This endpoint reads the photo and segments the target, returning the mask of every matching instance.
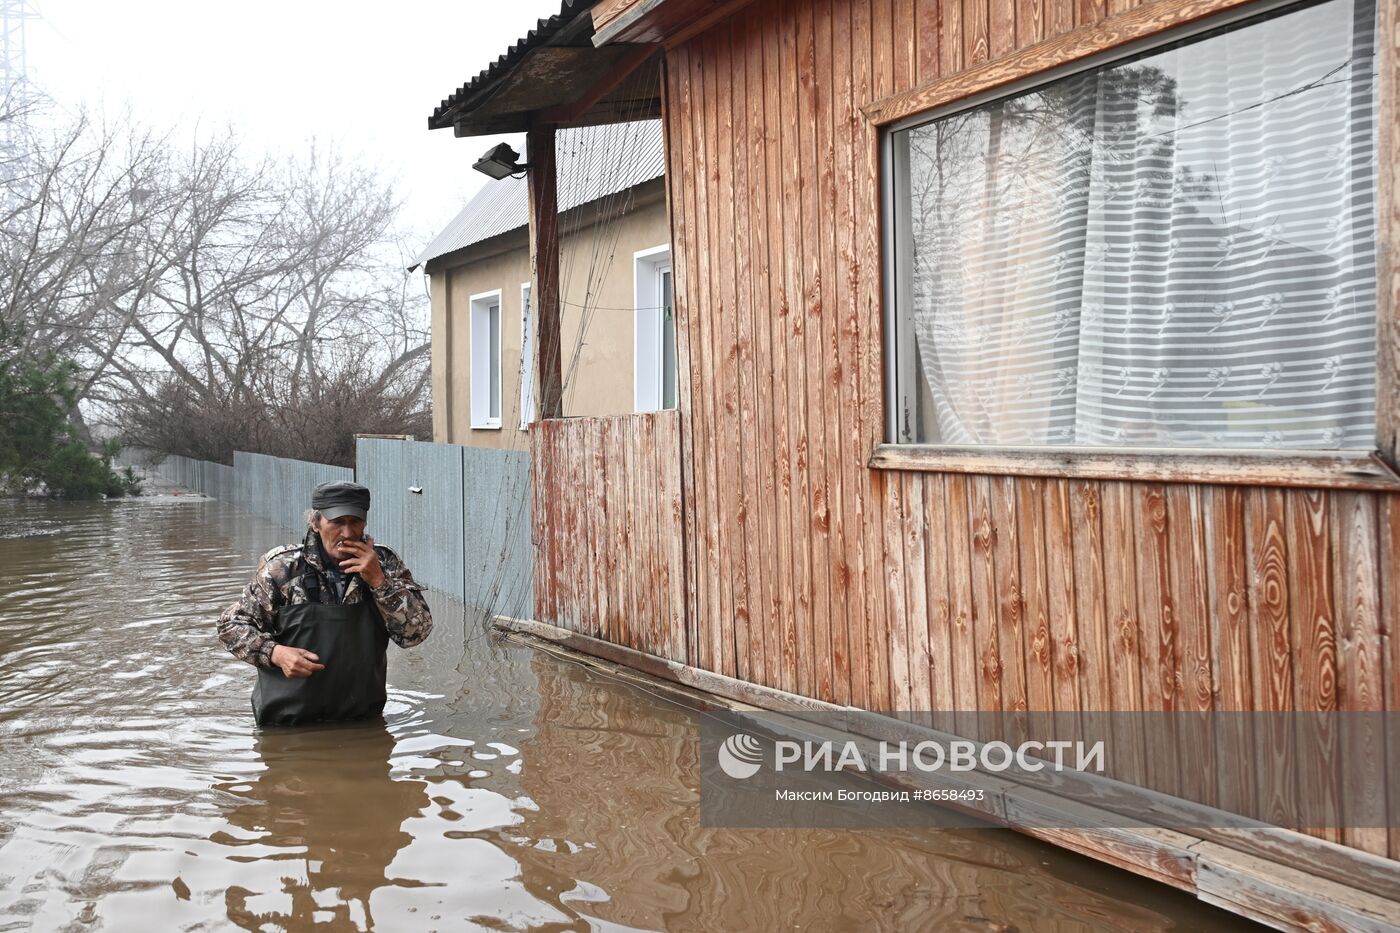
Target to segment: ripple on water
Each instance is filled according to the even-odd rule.
[[[1005,834],[925,831],[717,830],[698,825],[698,736],[693,714],[572,664],[483,637],[480,616],[434,597],[438,630],[420,649],[391,653],[391,697],[384,722],[257,732],[248,713],[252,670],[224,654],[213,638],[213,619],[246,583],[258,554],[295,536],[210,499],[167,502],[0,503],[0,880],[0,926],[148,928],[156,917],[162,928],[349,929],[489,928],[708,929],[1128,929],[1207,928],[1220,918],[1154,887]]]

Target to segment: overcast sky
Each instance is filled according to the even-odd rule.
[[[172,0],[30,0],[42,19],[27,23],[30,76],[67,108],[83,102],[115,112],[128,103],[136,116],[157,127],[198,120],[212,126],[234,124],[251,151],[301,149],[309,137],[336,142],[348,153],[358,153],[396,178],[409,226],[426,239],[446,223],[486,179],[469,166],[496,138],[454,139],[451,130],[427,130],[427,117],[440,100],[476,74],[545,16],[559,11],[559,0],[519,0],[501,5],[471,0],[409,0],[393,5],[352,0],[249,0],[219,4]]]

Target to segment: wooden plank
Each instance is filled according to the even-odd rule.
[[[1024,661],[1026,672],[1026,701],[1028,709],[1034,711],[1053,711],[1055,707],[1052,667],[1052,644],[1049,616],[1049,572],[1047,563],[1044,519],[1045,481],[1038,477],[1014,481],[1021,604],[1023,608]]]
[[[736,91],[731,28],[718,27],[712,31],[718,48],[713,71],[716,82],[717,147],[711,165],[718,176],[721,200],[717,207],[720,249],[717,254],[723,300],[716,310],[716,322],[722,335],[716,348],[722,369],[722,388],[720,488],[724,504],[721,544],[722,566],[726,567],[730,590],[730,606],[725,617],[732,620],[732,663],[724,671],[745,680],[750,680],[748,646],[749,605],[745,515],[747,497],[744,476],[746,468],[741,371],[743,367],[740,324],[744,316],[740,301],[738,231],[736,210],[737,166],[734,152]]]
[[[1330,494],[1331,537],[1335,544],[1334,579],[1337,612],[1338,706],[1340,712],[1340,754],[1334,769],[1341,776],[1343,843],[1382,856],[1388,852],[1385,737],[1378,714],[1384,709],[1380,582],[1382,571],[1376,496],[1366,493],[1338,492]]]
[[[1293,660],[1288,581],[1287,526],[1284,490],[1259,488],[1245,491],[1246,555],[1249,571],[1249,595],[1250,665],[1252,672],[1252,709],[1268,714],[1295,709],[1292,690]],[[1291,727],[1281,716],[1261,716],[1254,736],[1255,748],[1256,817],[1270,823],[1283,823],[1297,808],[1296,756],[1287,753]]]
[[[929,626],[929,599],[925,542],[929,538],[928,511],[924,495],[925,477],[905,474],[900,479],[904,537],[903,560],[903,573],[905,585],[905,601],[909,696],[905,711],[926,712],[932,709],[930,673],[933,662],[930,649]]]
[[[876,335],[883,333],[883,277],[880,240],[879,133],[867,123],[863,135],[864,169],[856,174],[864,183],[861,217],[860,304],[863,313],[862,330],[873,337],[861,342],[860,376],[863,440],[871,449],[883,438],[883,351]],[[891,30],[888,0],[873,0],[868,4],[858,4],[855,17],[857,40],[854,48],[868,54],[868,68],[853,68],[857,100],[893,94],[893,70],[889,55]],[[889,623],[884,599],[868,599],[871,615],[868,619],[871,709],[888,709],[892,703],[886,634]],[[883,593],[885,568],[880,539],[884,507],[882,482],[868,472],[863,486],[869,515],[864,523],[868,594]]]
[[[1252,710],[1253,696],[1249,626],[1245,510],[1245,491],[1237,487],[1215,487],[1205,490],[1205,507],[1207,516],[1206,567],[1215,677],[1214,708],[1228,712]],[[1252,758],[1254,717],[1230,716],[1224,720],[1227,732],[1219,741],[1216,758],[1221,764],[1213,774],[1217,787],[1218,805],[1231,812],[1257,816]]]
[[[910,616],[906,608],[905,563],[903,552],[903,532],[905,525],[900,477],[893,474],[883,477],[884,495],[884,563],[886,578],[885,604],[886,608],[891,707],[890,712],[904,712],[910,710],[912,692],[909,677],[909,654]]]
[[[1208,732],[1208,717],[1195,717],[1192,713],[1209,713],[1213,705],[1213,691],[1211,658],[1212,642],[1207,606],[1206,539],[1200,486],[1172,485],[1166,489],[1170,548],[1170,568],[1177,637],[1178,678],[1178,751],[1182,764],[1179,770],[1181,796],[1203,803],[1214,804],[1216,765],[1213,744],[1197,740]]]
[[[710,315],[710,277],[707,270],[710,247],[706,217],[708,206],[708,173],[697,164],[696,155],[704,145],[704,51],[698,42],[668,52],[668,56],[681,55],[689,68],[685,83],[686,120],[682,122],[685,144],[687,180],[685,195],[687,232],[695,243],[688,269],[694,273],[686,332],[689,337],[692,372],[692,404],[690,408],[690,459],[693,477],[692,498],[696,527],[689,543],[697,581],[694,589],[697,668],[715,668],[720,620],[718,604],[718,550],[714,537],[714,520],[711,488],[714,484],[714,468],[710,386],[712,379],[706,332]]]
[[[946,476],[945,489],[946,533],[948,548],[948,579],[951,625],[950,629],[952,678],[955,703],[953,709],[963,714],[975,713],[979,708],[979,669],[972,589],[971,523],[969,477],[961,475]],[[976,716],[960,715],[954,718],[959,734],[970,735],[977,731]]]
[[[705,34],[713,62],[705,77],[705,117],[708,131],[705,155],[716,197],[708,212],[715,249],[710,254],[713,295],[710,336],[716,378],[711,387],[715,394],[716,503],[719,566],[722,570],[719,588],[721,651],[719,672],[738,677],[738,634],[744,623],[738,616],[737,592],[742,599],[743,568],[735,557],[742,552],[741,530],[738,526],[739,492],[737,461],[738,429],[737,374],[734,356],[736,326],[732,238],[733,167],[729,155],[732,137],[732,102],[730,94],[729,30],[715,30]]]
[[[704,403],[701,421],[696,431],[704,447],[703,473],[707,476],[702,498],[705,517],[705,561],[701,576],[706,582],[705,617],[701,624],[706,636],[705,668],[724,672],[724,647],[727,632],[732,632],[732,623],[725,618],[726,602],[722,595],[727,588],[726,568],[720,558],[719,472],[717,462],[719,408],[715,396],[718,368],[712,336],[713,323],[720,303],[716,287],[717,265],[714,257],[723,247],[714,228],[714,206],[719,194],[711,188],[711,168],[714,164],[714,94],[706,75],[713,70],[713,43],[702,41],[694,44],[692,80],[696,91],[696,149],[701,168],[697,173],[697,223],[702,239],[700,262],[704,291],[703,311],[698,315],[697,345],[700,349],[701,378],[698,384]]]
[[[766,171],[766,132],[764,104],[762,21],[752,5],[743,12],[742,25],[736,29],[736,69],[742,61],[744,84],[741,130],[736,134],[736,158],[742,177],[741,198],[745,219],[742,229],[747,239],[740,262],[747,265],[739,275],[747,312],[749,358],[744,371],[748,379],[747,403],[751,418],[745,430],[751,446],[745,469],[749,479],[746,531],[749,588],[751,679],[771,686],[775,682],[771,663],[776,615],[774,552],[775,471],[773,465],[771,406],[774,393],[768,313],[768,257]]]
[[[1107,14],[1105,0],[1078,0],[1076,11],[1076,26],[1081,27],[1092,26],[1105,18]]]
[[[832,379],[839,408],[838,461],[841,472],[839,492],[840,509],[833,511],[840,523],[840,549],[833,592],[846,609],[843,637],[847,658],[845,665],[846,682],[837,698],[861,707],[868,706],[865,607],[868,603],[864,575],[862,491],[867,450],[862,442],[858,344],[867,337],[862,326],[855,292],[857,279],[855,199],[858,186],[852,179],[863,122],[857,123],[853,94],[853,43],[856,39],[851,3],[837,3],[833,10],[833,102],[834,174],[839,180],[833,218],[837,273],[833,277],[835,300],[830,318],[834,325],[835,359]]]
[[[989,0],[989,54],[992,59],[1002,58],[1018,47],[1016,18],[1017,8],[1017,0]]]
[[[1397,903],[1332,881],[1327,881],[1293,867],[1272,862],[1210,842],[1206,842],[1192,848],[1197,857],[1197,884],[1203,900],[1282,928],[1349,931],[1394,931]]]
[[[1001,710],[1009,712],[1023,712],[1029,709],[1026,668],[1027,638],[1023,616],[1025,583],[1020,564],[1019,524],[1017,510],[1016,480],[1009,478],[990,479],[991,492],[994,563],[996,574],[998,635],[1001,675]],[[1021,732],[1012,731],[1012,736],[1017,744],[1031,737]]]
[[[806,407],[803,272],[803,198],[789,193],[784,199],[784,320],[788,363],[786,374],[788,423],[790,431],[788,454],[791,496],[791,530],[794,546],[792,596],[795,633],[795,692],[809,696],[815,694],[813,657],[814,651],[812,598],[813,550],[809,517],[811,498],[807,455],[810,447]],[[782,55],[780,73],[783,95],[782,149],[787,179],[797,179],[803,174],[802,141],[799,131],[800,46],[799,41],[800,3],[784,1],[780,34]]]
[[[1168,525],[1165,486],[1153,484],[1134,484],[1134,524],[1139,545],[1136,578],[1138,594],[1137,604],[1141,620],[1142,691],[1143,709],[1148,712],[1173,713],[1179,706],[1179,668],[1175,611],[1170,575]],[[1148,743],[1146,750],[1146,785],[1163,793],[1177,795],[1180,787],[1175,750]]]
[[[1045,38],[1049,39],[1069,33],[1074,28],[1075,10],[1076,4],[1075,0],[1046,0],[1046,15]]]
[[[1024,48],[1040,41],[1045,38],[1045,24],[1047,0],[1017,0],[1016,17],[1016,48]]]
[[[692,360],[690,331],[690,293],[693,265],[697,259],[689,226],[690,201],[695,186],[693,152],[685,145],[686,126],[690,118],[688,90],[679,90],[688,86],[688,63],[685,49],[677,49],[663,58],[663,129],[666,159],[667,206],[674,259],[673,266],[673,299],[677,348],[677,397],[680,427],[680,490],[683,530],[681,546],[683,567],[685,628],[684,639],[686,663],[697,664],[695,627],[699,618],[694,596],[699,588],[694,557],[695,526],[694,491],[695,485],[692,430],[695,368]]]
[[[1101,712],[1110,710],[1109,637],[1106,605],[1105,558],[1101,514],[1101,485],[1094,481],[1075,481],[1070,484],[1071,517],[1073,524],[1073,552],[1079,652],[1080,696],[1086,711]]]
[[[829,660],[829,688],[823,698],[844,706],[849,703],[850,687],[848,623],[848,589],[845,584],[846,544],[843,504],[842,414],[839,351],[842,306],[837,297],[837,221],[836,140],[833,122],[836,110],[836,64],[834,54],[834,0],[820,0],[812,5],[815,23],[812,88],[814,109],[813,141],[818,168],[815,174],[819,249],[813,251],[817,264],[815,303],[818,313],[811,330],[819,352],[815,379],[821,390],[819,413],[822,425],[820,465],[824,498],[817,516],[819,533],[826,536],[827,552],[825,570],[820,576],[828,607],[826,649]]]
[[[1065,32],[1059,28],[1061,13],[1055,9],[1049,39],[988,63],[985,0],[970,0],[963,11],[964,21],[956,32],[964,37],[964,58],[962,71],[953,71],[945,64],[949,77],[908,90],[898,89],[861,108],[872,122],[883,125],[1071,63],[1238,6],[1251,0],[1173,0],[1169,3],[1149,3],[1099,24],[1094,28]],[[1103,0],[1083,0],[1090,3]]]
[[[990,54],[990,45],[988,32],[991,0],[966,0],[963,4],[963,59],[965,67],[969,68],[984,64],[988,61]]]
[[[920,86],[927,86],[937,80],[944,79],[964,69],[964,58],[962,38],[962,7],[961,0],[938,0],[942,15],[941,32],[939,36],[939,61],[940,67],[937,75],[923,82]]]
[[[626,574],[620,560],[622,537],[624,533],[622,504],[620,500],[624,479],[618,448],[619,425],[613,418],[603,427],[604,467],[604,480],[607,493],[606,522],[607,611],[603,626],[604,637],[616,643],[621,643],[625,612]]]
[[[1373,454],[1349,452],[1300,452],[1283,455],[1267,451],[1254,452],[1236,451],[1228,454],[1126,450],[1112,453],[1095,453],[1065,449],[991,449],[900,444],[878,446],[868,463],[872,468],[1002,475],[1149,481],[1167,483],[1288,486],[1302,488],[1325,487],[1355,489],[1400,490],[1400,477]]]
[[[952,631],[954,625],[952,587],[949,568],[949,516],[945,478],[939,476],[920,477],[925,486],[924,525],[927,529],[926,582],[930,660],[929,665],[931,710],[946,713],[958,710],[955,685],[955,662]]]
[[[1391,717],[1400,711],[1400,496],[1383,496],[1380,501],[1379,522],[1380,559],[1383,571],[1380,575],[1381,591],[1381,650],[1384,708]],[[1388,836],[1388,856],[1394,860],[1400,860],[1400,742],[1388,740],[1386,748]]]
[[[1107,673],[1110,708],[1119,713],[1135,713],[1143,710],[1141,681],[1143,658],[1140,648],[1140,628],[1137,604],[1136,566],[1135,556],[1138,545],[1133,519],[1133,487],[1130,483],[1106,482],[1101,485],[1101,528],[1105,559],[1104,576],[1105,614],[1109,636]],[[1140,718],[1128,720],[1118,716],[1113,724],[1115,777],[1134,783],[1143,782],[1145,774],[1145,742]]]
[[[575,488],[576,501],[572,504],[579,519],[577,546],[578,558],[574,564],[578,587],[577,608],[581,632],[597,638],[601,633],[597,591],[599,582],[598,570],[606,545],[599,537],[600,528],[595,509],[602,493],[596,474],[600,419],[578,419],[572,424],[575,448],[580,467]]]
[[[940,53],[943,40],[941,23],[943,3],[939,0],[917,0],[914,29],[917,46],[917,63],[915,81],[920,85],[930,82],[940,75]]]
[[[815,65],[817,56],[816,16],[811,1],[799,5],[797,13],[797,96],[794,103],[798,114],[797,138],[800,157],[796,191],[801,210],[800,234],[797,253],[802,283],[795,322],[800,324],[805,361],[802,371],[802,393],[806,432],[803,461],[806,491],[802,531],[811,541],[811,563],[805,591],[810,601],[811,636],[804,666],[810,669],[809,695],[828,701],[831,697],[831,608],[828,582],[831,550],[824,393],[822,356],[821,215],[824,211],[819,180],[821,170],[817,128],[821,121]]]
[[[919,36],[917,30],[911,27],[916,23],[916,0],[894,0],[892,12],[893,39],[894,81],[896,89],[907,89],[918,84]]]
[[[684,663],[689,663],[687,643],[688,617],[685,567],[687,563],[685,543],[684,512],[684,491],[681,464],[686,456],[681,428],[684,416],[677,410],[668,418],[670,438],[668,448],[671,458],[669,464],[664,464],[668,478],[669,537],[671,558],[668,563],[671,621],[670,658]]]
[[[1078,713],[1081,709],[1077,604],[1073,549],[1075,532],[1072,516],[1069,480],[1046,480],[1044,499],[1048,593],[1047,604],[1052,685],[1055,710],[1059,713]],[[949,477],[950,487],[955,477]]]
[[[1336,683],[1337,675],[1335,608],[1333,601],[1328,499],[1324,491],[1292,491],[1287,494],[1287,529],[1295,708],[1301,711],[1333,711],[1337,709]],[[1337,754],[1337,735],[1324,720],[1308,717],[1298,725],[1300,764],[1298,775],[1301,813],[1318,813],[1316,834],[1332,841],[1340,842],[1339,791],[1330,768]]]
[[[1002,691],[1003,663],[999,641],[997,574],[994,544],[995,531],[991,512],[991,480],[987,477],[972,477],[968,486],[971,548],[972,608],[973,629],[977,651],[977,709],[994,712],[1003,709]],[[980,720],[985,724],[996,722],[996,717],[983,716]]]
[[[767,279],[769,347],[772,356],[773,390],[770,400],[773,422],[774,450],[767,469],[775,475],[775,517],[774,619],[775,639],[770,684],[789,692],[796,692],[796,641],[793,527],[791,502],[793,433],[789,420],[790,369],[787,358],[787,242],[786,199],[769,197],[765,189],[765,208],[769,271]],[[784,150],[783,115],[787,98],[783,95],[781,34],[783,9],[776,4],[763,9],[763,83],[765,151],[765,183],[768,188],[780,187],[788,166]]]

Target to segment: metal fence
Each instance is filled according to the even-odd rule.
[[[371,489],[370,535],[397,550],[422,584],[455,596],[467,604],[519,619],[532,617],[532,569],[529,458],[527,452],[492,450],[454,445],[378,439],[360,439],[357,451],[356,480]]]
[[[354,481],[355,471],[349,468],[236,451],[234,457],[235,488],[232,502],[240,508],[292,530],[305,530],[304,514],[309,507],[312,490],[321,483],[335,481]]]
[[[420,442],[365,438],[358,443],[356,469],[235,451],[233,467],[169,454],[160,459],[140,449],[125,448],[114,462],[119,466],[141,466],[178,485],[227,502],[296,532],[302,529],[312,489],[322,482],[353,479],[369,487],[372,496],[369,535],[398,552],[421,584],[493,613],[518,618],[533,617],[533,562],[531,534],[529,453],[522,451],[505,451]]]
[[[124,448],[114,460],[114,467],[143,467],[178,485],[214,498],[232,502],[235,496],[236,484],[234,467],[217,463],[193,459],[177,455],[168,455],[156,461],[148,452],[133,448]]]

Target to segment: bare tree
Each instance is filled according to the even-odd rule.
[[[429,430],[426,311],[409,284],[394,227],[397,211],[391,188],[369,169],[313,145],[305,157],[250,160],[241,155],[233,133],[202,134],[186,145],[120,123],[121,129],[80,116],[56,130],[30,132],[29,157],[6,174],[0,210],[0,320],[25,336],[32,349],[72,358],[81,368],[80,409],[123,432],[130,441],[160,451],[227,462],[235,448],[345,464],[352,457],[354,432],[425,434]]]

